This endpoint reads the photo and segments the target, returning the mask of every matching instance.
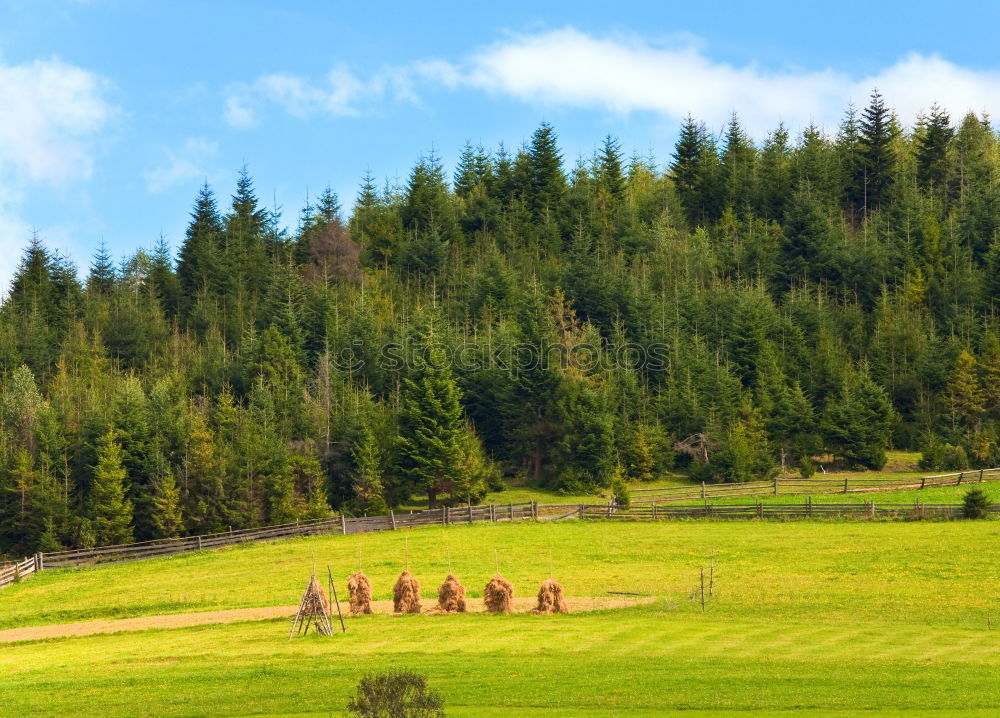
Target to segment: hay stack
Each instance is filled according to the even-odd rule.
[[[316,631],[324,635],[332,635],[332,627],[329,620],[330,610],[330,602],[318,579],[313,575],[310,580],[300,602],[299,609],[293,621],[293,625],[289,635],[290,640],[297,628],[304,636],[308,631],[310,624],[314,625]]]
[[[547,579],[542,583],[537,596],[537,604],[535,608],[532,613],[539,614],[568,613],[569,611],[563,595],[563,587],[559,583],[552,579]]]
[[[301,604],[301,614],[304,616],[326,616],[330,615],[331,604],[329,599],[320,583],[315,576],[312,576],[308,585]]]
[[[455,576],[449,572],[444,582],[439,589],[438,598],[438,607],[445,613],[449,613],[466,612],[465,589]]]
[[[508,582],[498,571],[485,587],[484,592],[484,603],[488,611],[494,613],[508,613],[513,612],[513,598],[514,590],[512,584]]]
[[[394,587],[393,592],[394,611],[397,613],[421,613],[420,596],[420,586],[419,581],[406,570],[404,570],[397,581]]]
[[[372,597],[372,589],[371,582],[363,572],[359,571],[353,574],[349,577],[347,585],[349,594],[349,603],[351,615],[372,614],[372,609],[371,605]]]

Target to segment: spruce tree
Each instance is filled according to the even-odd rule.
[[[885,451],[889,445],[896,416],[885,389],[871,379],[867,368],[863,365],[860,369],[847,375],[839,395],[828,403],[821,425],[829,449],[837,456],[842,458],[850,465],[879,470],[885,465],[886,459]]]
[[[461,395],[443,350],[430,349],[428,360],[419,362],[411,377],[404,378],[396,450],[396,471],[401,482],[395,489],[393,497],[394,503],[402,501],[415,491],[426,491],[431,508],[435,507],[442,493],[450,493],[452,501],[456,499],[455,491],[462,478],[463,465],[465,458],[462,445],[464,426],[460,402]]]
[[[365,426],[362,431],[361,437],[354,447],[353,454],[355,468],[354,473],[353,492],[362,510],[367,513],[377,514],[384,513],[387,508],[384,496],[384,491],[382,479],[383,469],[379,446],[374,434],[369,427]]]
[[[181,504],[180,490],[175,481],[172,472],[168,469],[159,479],[154,482],[154,491],[152,499],[151,521],[153,529],[153,535],[157,538],[170,538],[180,536],[184,526]]]
[[[218,211],[214,193],[206,182],[199,190],[178,258],[177,275],[187,311],[201,290],[212,290],[222,270],[222,221]]]
[[[956,360],[945,390],[946,401],[952,416],[953,423],[959,423],[974,430],[978,430],[984,409],[982,388],[979,381],[979,368],[975,358],[968,350],[962,350]]]
[[[558,218],[562,199],[567,187],[566,179],[562,166],[562,155],[558,148],[556,131],[549,123],[542,122],[532,135],[528,153],[530,172],[530,184],[528,188],[527,204],[536,221],[549,221]]]
[[[739,122],[737,115],[733,113],[726,129],[725,144],[721,160],[721,170],[724,195],[724,206],[742,212],[749,208],[755,193],[755,175],[757,156],[756,149]]]
[[[949,170],[948,161],[949,144],[954,135],[954,130],[951,126],[948,112],[935,103],[932,107],[928,117],[919,120],[915,138],[917,169],[917,178],[921,185],[934,191],[946,190]]]
[[[96,457],[98,462],[93,468],[93,476],[89,493],[89,506],[96,542],[100,545],[110,545],[128,543],[134,540],[132,521],[133,503],[127,499],[126,473],[123,463],[124,456],[115,431],[110,428],[99,441]]]
[[[115,280],[115,271],[114,262],[105,242],[102,237],[99,247],[94,253],[87,280],[87,287],[89,291],[101,294],[109,294],[113,288]]]
[[[704,128],[689,114],[682,125],[674,150],[670,168],[674,186],[685,212],[688,223],[691,227],[701,219],[701,204],[698,192],[700,187],[701,163],[704,150]]]
[[[863,187],[864,207],[866,212],[879,209],[886,200],[894,177],[894,152],[892,143],[898,131],[890,109],[886,105],[877,89],[872,92],[869,105],[863,112],[859,122],[862,175],[855,178],[855,182],[861,182]]]

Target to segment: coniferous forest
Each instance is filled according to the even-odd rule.
[[[952,117],[937,105],[919,118],[898,118],[877,91],[863,109],[848,108],[835,135],[810,126],[796,137],[780,125],[764,138],[751,138],[735,115],[719,134],[689,116],[669,158],[623,154],[619,140],[608,135],[592,157],[564,158],[555,128],[542,123],[522,148],[465,146],[451,174],[433,153],[422,157],[399,186],[364,176],[350,213],[328,189],[290,220],[260,201],[245,167],[230,198],[204,186],[196,193],[185,237],[176,251],[163,241],[117,262],[102,245],[84,271],[33,238],[0,309],[0,553],[16,554],[224,530],[346,513],[379,512],[423,495],[434,504],[473,501],[515,479],[573,492],[680,471],[699,481],[746,481],[789,470],[811,475],[818,459],[844,467],[882,468],[888,448],[921,450],[925,469],[956,469],[1000,465],[1000,139],[985,116]]]

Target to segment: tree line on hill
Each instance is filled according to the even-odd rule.
[[[71,262],[32,238],[0,310],[0,551],[16,553],[200,533],[344,513],[378,512],[424,494],[435,504],[474,501],[515,474],[553,489],[578,492],[679,469],[706,481],[741,481],[771,476],[782,467],[811,474],[817,454],[830,453],[840,465],[881,468],[888,446],[922,450],[927,469],[1000,465],[1000,237],[1000,141],[987,118],[969,114],[956,123],[937,105],[906,131],[876,91],[863,111],[849,108],[835,136],[810,125],[795,139],[781,124],[760,143],[750,138],[735,114],[719,135],[689,116],[665,169],[645,155],[625,156],[614,136],[567,169],[553,127],[544,123],[516,150],[465,145],[451,179],[433,152],[419,159],[402,186],[365,177],[348,218],[330,189],[304,207],[293,231],[286,230],[279,210],[261,205],[245,167],[224,207],[208,185],[199,189],[177,257],[163,239],[116,263],[102,244],[82,280]]]

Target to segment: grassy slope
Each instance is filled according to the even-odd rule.
[[[991,715],[1000,691],[1000,631],[985,631],[988,618],[1000,626],[1000,569],[991,550],[1000,540],[1000,522],[918,523],[708,523],[612,524],[586,523],[457,526],[410,531],[411,570],[422,580],[428,598],[446,570],[448,549],[456,572],[475,596],[492,571],[494,546],[519,595],[530,594],[547,572],[550,547],[559,579],[577,596],[629,589],[663,597],[650,607],[562,617],[372,617],[352,620],[344,637],[287,641],[287,621],[155,631],[9,645],[0,650],[0,712],[92,715],[337,714],[361,673],[402,664],[423,670],[448,699],[450,716],[593,715],[655,715],[677,708],[692,716],[730,709],[777,711],[803,709],[815,715],[853,715],[856,711],[896,709]],[[253,605],[295,604],[315,557],[320,568],[330,562],[341,581],[356,563],[359,541],[378,597],[387,597],[401,559],[403,533],[317,537],[92,569],[47,572],[0,593],[0,620],[5,627],[110,615],[134,615]],[[689,598],[699,568],[715,555],[718,594],[704,616]]]

